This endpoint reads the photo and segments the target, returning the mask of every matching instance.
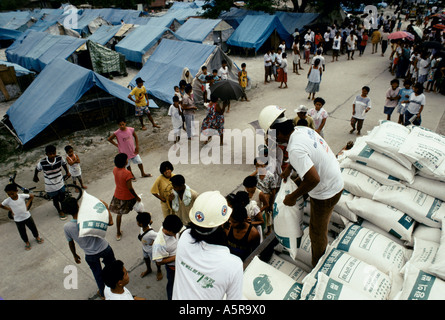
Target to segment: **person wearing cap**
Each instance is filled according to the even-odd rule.
[[[224,196],[218,191],[208,191],[199,195],[189,213],[190,223],[188,228],[183,232],[177,244],[175,280],[173,290],[173,300],[221,300],[225,298],[229,300],[242,300],[243,275],[243,264],[240,258],[231,254],[227,244],[227,238],[223,226],[228,220],[232,212]]]
[[[144,85],[142,83],[146,82],[139,77],[135,80],[137,85],[130,93],[127,98],[134,102],[135,102],[135,115],[139,118],[141,125],[141,130],[146,130],[146,128],[143,121],[143,117],[144,113],[147,114],[148,118],[154,127],[159,128],[161,127],[155,123],[151,115],[149,108],[149,103],[148,94]]]
[[[328,224],[335,205],[340,198],[344,185],[339,165],[335,155],[326,142],[316,131],[307,127],[294,127],[293,120],[288,120],[284,115],[285,109],[275,106],[266,106],[259,115],[259,124],[269,136],[275,131],[276,143],[287,144],[289,164],[281,175],[285,181],[294,169],[302,181],[296,190],[285,197],[283,203],[288,206],[294,206],[298,198],[306,194],[310,197],[311,207],[309,229],[309,235],[311,240],[312,262],[314,267],[325,251],[328,243]],[[270,128],[276,130],[271,132]]]
[[[306,106],[302,105],[301,105],[294,111],[298,114],[297,115],[293,120],[294,127],[295,126],[303,125],[311,128],[315,130],[315,125],[313,120],[311,116],[307,115],[308,110]]]

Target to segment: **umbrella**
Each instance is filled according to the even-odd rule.
[[[392,40],[399,39],[405,39],[405,38],[412,41],[416,38],[410,33],[405,31],[397,31],[390,34],[389,33],[388,39]]]
[[[412,26],[413,30],[419,37],[420,38],[424,37],[423,36],[423,32],[420,28],[416,26]]]
[[[426,48],[430,48],[439,50],[443,48],[443,46],[440,42],[436,41],[426,41],[421,43],[422,47]]]
[[[241,86],[238,82],[231,80],[221,80],[214,84],[210,87],[211,93],[213,95],[222,100],[238,100],[243,94],[243,90]]]

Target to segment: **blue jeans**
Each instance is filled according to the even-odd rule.
[[[108,247],[99,253],[94,255],[85,255],[85,260],[88,264],[92,272],[102,297],[104,296],[104,289],[105,285],[102,278],[102,268],[100,259],[102,258],[103,263],[106,265],[116,260],[112,249],[109,245]]]

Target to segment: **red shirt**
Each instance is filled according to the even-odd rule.
[[[113,172],[115,178],[115,182],[116,188],[115,187],[114,197],[120,200],[130,200],[136,197],[129,191],[129,190],[126,184],[128,180],[132,179],[133,176],[131,172],[125,168],[120,168],[114,167]]]

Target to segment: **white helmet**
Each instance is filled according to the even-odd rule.
[[[228,205],[226,200],[224,196],[223,197],[219,191],[209,191],[201,194],[197,197],[195,201],[193,206],[189,212],[189,217],[192,223],[198,226],[206,228],[214,228],[219,226],[225,223],[229,218],[231,214],[232,210]]]
[[[267,132],[271,125],[282,115],[283,115],[283,119],[281,120],[287,120],[284,116],[284,112],[287,110],[275,105],[270,105],[265,107],[264,107],[261,112],[260,112],[258,121],[261,128],[266,132]]]

